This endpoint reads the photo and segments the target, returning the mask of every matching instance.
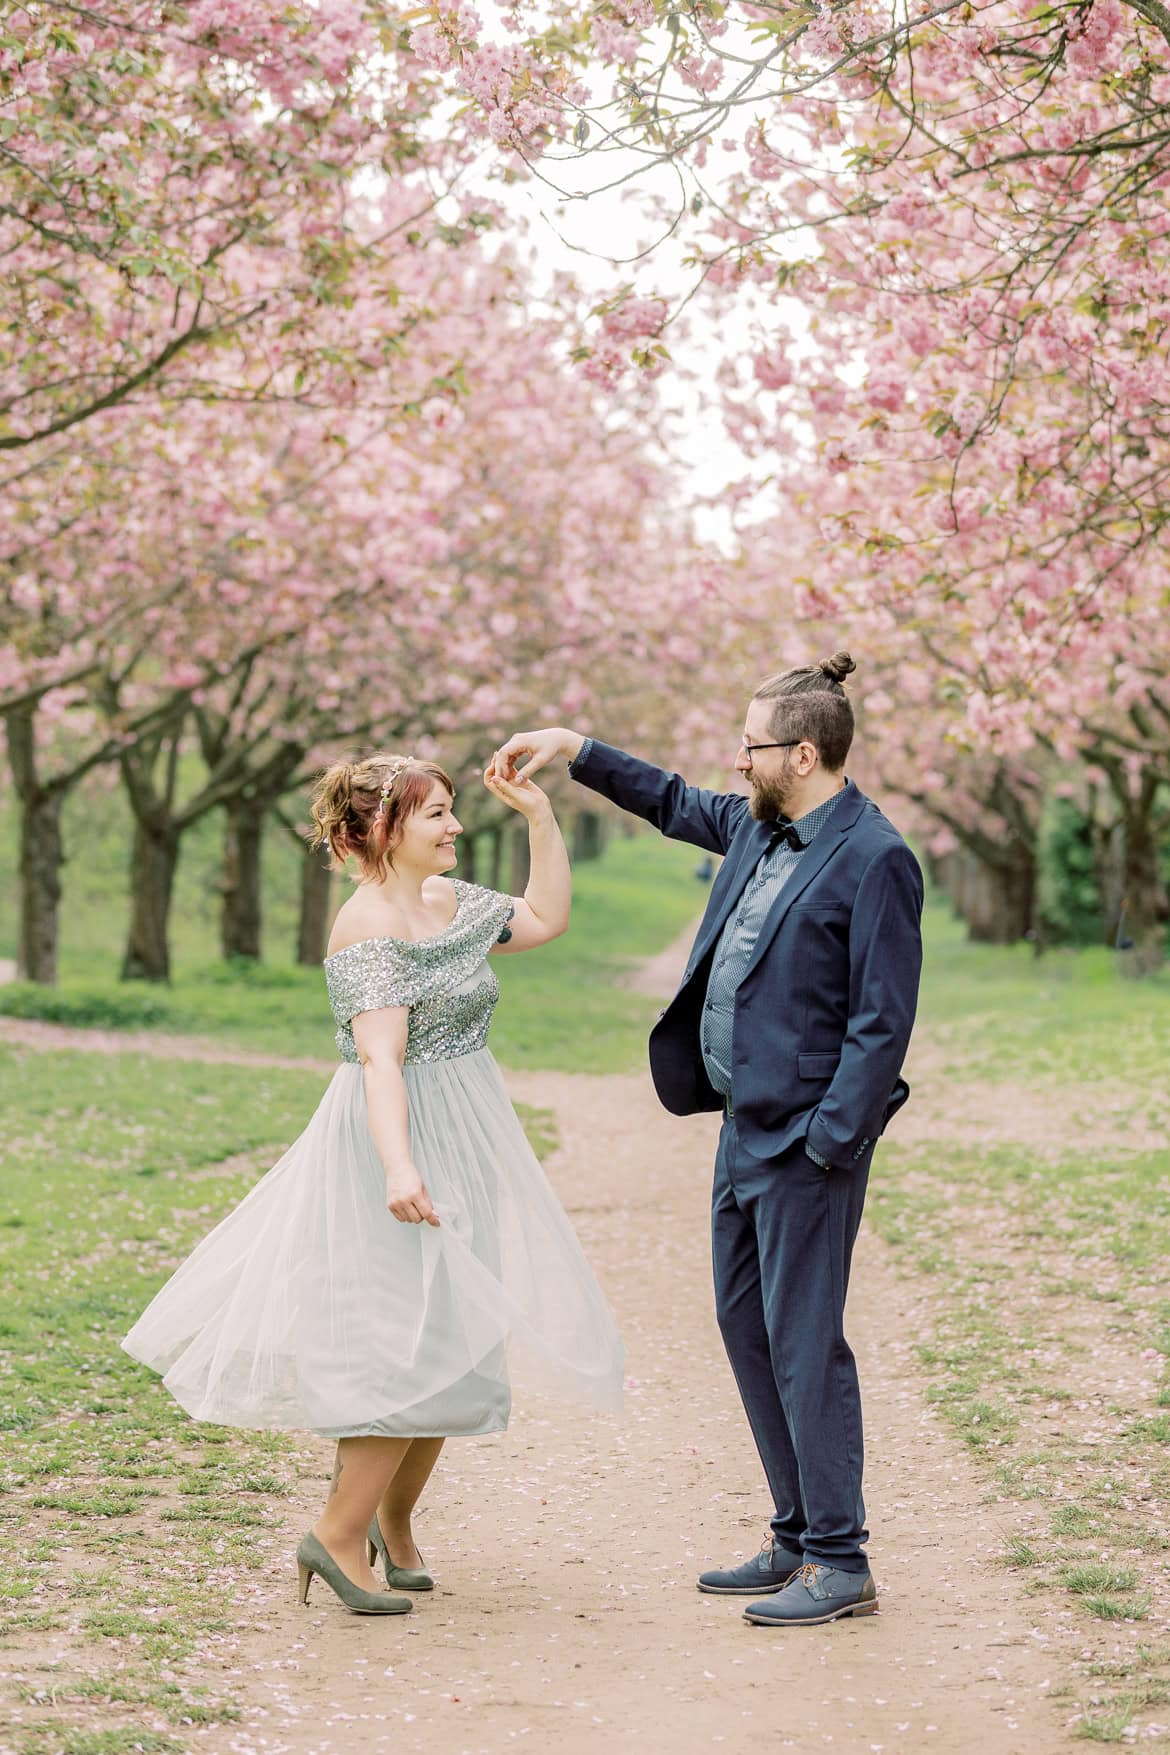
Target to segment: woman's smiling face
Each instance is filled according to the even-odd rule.
[[[427,796],[403,822],[401,837],[391,850],[391,857],[396,867],[406,866],[431,874],[448,872],[456,863],[455,839],[463,830],[454,813],[453,798],[441,781],[434,780]]]

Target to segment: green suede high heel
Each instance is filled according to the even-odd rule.
[[[397,1567],[391,1560],[381,1530],[376,1511],[368,1533],[368,1559],[372,1566],[377,1555],[381,1556],[387,1582],[391,1589],[409,1592],[424,1592],[434,1589],[434,1579],[426,1570]],[[420,1563],[423,1558],[419,1550]]]
[[[364,1614],[399,1614],[409,1612],[413,1606],[408,1596],[394,1596],[387,1592],[369,1592],[353,1584],[318,1540],[309,1532],[300,1543],[297,1550],[299,1601],[306,1605],[313,1575],[321,1577],[350,1612]]]

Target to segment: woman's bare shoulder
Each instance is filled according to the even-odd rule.
[[[420,938],[438,937],[453,923],[459,908],[460,890],[452,880],[437,874],[425,879],[423,898],[437,917],[419,934],[416,922],[414,928],[383,900],[366,897],[359,893],[347,899],[338,910],[329,937],[326,956],[331,957],[355,945],[372,939],[383,938],[401,943],[418,942]]]
[[[343,902],[334,920],[329,936],[326,955],[332,956],[356,943],[385,934],[386,926],[383,910],[379,921],[379,910],[372,908],[366,897],[354,896]]]

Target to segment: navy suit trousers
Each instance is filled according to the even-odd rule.
[[[724,1119],[715,1166],[712,1212],[713,1269],[717,1318],[774,1502],[772,1529],[777,1541],[811,1560],[854,1572],[867,1569],[862,1488],[863,1446],[861,1407],[855,1359],[843,1333],[843,1314],[853,1245],[860,1222],[867,1183],[867,1169],[823,1169],[806,1156],[802,1142],[772,1159],[750,1157],[739,1143],[734,1118]]]

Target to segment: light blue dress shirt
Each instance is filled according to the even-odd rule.
[[[804,846],[800,852],[781,842],[761,857],[738,902],[724,926],[714,954],[700,1028],[701,1048],[707,1073],[714,1089],[725,1097],[731,1094],[732,1041],[736,991],[747,970],[763,923],[810,844],[832,814],[838,794],[792,823]]]
[[[737,905],[726,922],[715,951],[700,1023],[700,1044],[707,1075],[715,1091],[730,1100],[732,1088],[731,1063],[736,992],[749,966],[764,920],[816,836],[824,829],[841,795],[836,794],[794,821],[792,825],[805,846],[798,851],[781,841],[761,857]],[[826,1169],[828,1162],[806,1145],[806,1153]]]

